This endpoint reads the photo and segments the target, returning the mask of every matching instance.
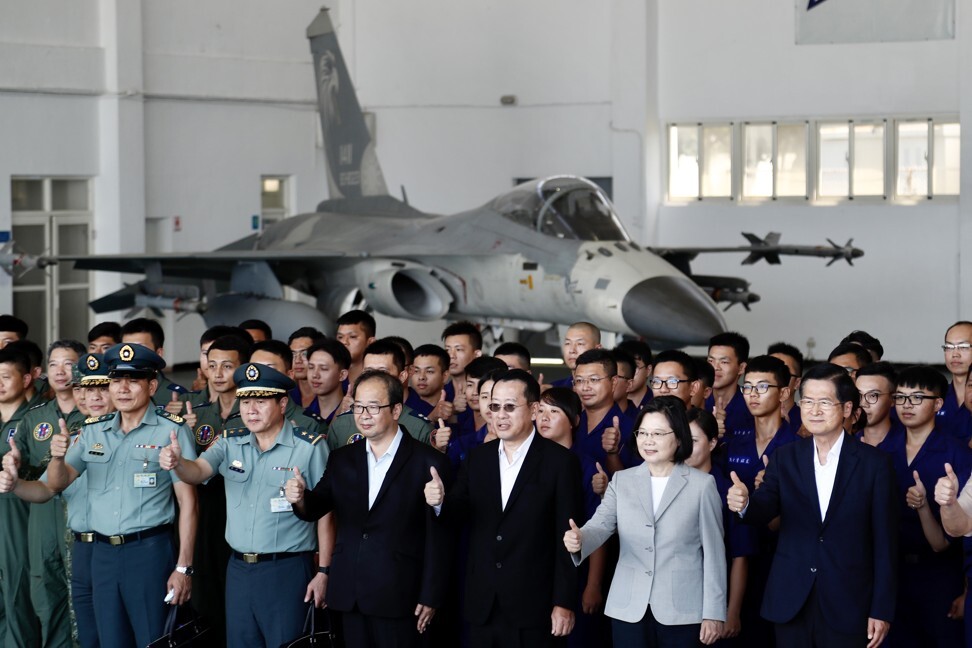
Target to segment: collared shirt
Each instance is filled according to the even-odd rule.
[[[536,432],[532,431],[525,441],[514,451],[512,461],[508,460],[506,453],[504,450],[505,442],[501,439],[498,445],[498,454],[501,490],[501,500],[503,511],[507,504],[518,475],[523,464],[523,461],[533,441]]]
[[[366,453],[367,457],[369,486],[368,505],[370,510],[374,503],[401,443],[403,436],[401,428],[399,426],[389,447],[381,457],[376,457],[370,440],[366,441]]]
[[[842,431],[837,440],[828,452],[825,465],[820,463],[816,443],[812,444],[815,478],[821,515],[821,521],[825,519],[834,487],[841,448],[844,441],[845,435]]]

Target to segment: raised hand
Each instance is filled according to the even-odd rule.
[[[730,475],[733,485],[727,492],[727,500],[728,508],[734,512],[740,512],[748,506],[749,498],[749,494],[748,489],[745,484],[741,481],[735,471],[731,471]]]
[[[170,444],[161,449],[159,457],[160,467],[164,470],[173,470],[179,465],[182,456],[181,447],[177,437],[177,432],[173,429],[170,433]]]
[[[565,532],[563,541],[566,548],[570,553],[577,553],[581,551],[582,543],[582,532],[573,519],[569,519],[569,529]]]
[[[171,400],[166,404],[165,409],[167,412],[173,415],[179,415],[182,409],[182,403],[179,399],[179,394],[175,391],[171,389]]]
[[[203,373],[201,368],[197,368],[197,374],[191,386],[192,391],[200,392],[208,386],[208,381]]]
[[[185,405],[186,405],[186,412],[183,416],[186,424],[190,429],[194,430],[196,426],[198,419],[198,414],[193,413],[192,406],[191,402],[187,401]]]
[[[433,444],[436,449],[442,452],[445,452],[448,446],[451,436],[451,428],[445,425],[443,418],[438,418],[439,427],[433,431],[432,438]]]
[[[467,408],[467,403],[464,391],[460,389],[457,389],[452,403],[455,412],[464,412]]]
[[[294,476],[286,482],[285,489],[285,496],[288,502],[294,505],[302,503],[304,498],[304,494],[306,490],[306,483],[300,472],[299,468],[295,466],[292,470]]]
[[[441,418],[447,420],[453,416],[454,412],[454,404],[446,400],[446,394],[445,390],[442,390],[438,401],[435,406],[429,414],[428,419],[433,420],[436,418]]]
[[[718,435],[720,439],[724,437],[726,430],[725,426],[726,416],[725,404],[721,396],[716,396],[713,414],[716,419],[718,426]]]
[[[71,442],[69,433],[64,419],[59,419],[60,432],[52,437],[49,447],[52,459],[62,459],[65,457]]]
[[[21,463],[21,454],[19,449],[16,444],[14,437],[10,437],[9,442],[10,450],[3,456],[2,465],[3,471],[8,471],[15,475],[18,473]]]
[[[760,470],[757,474],[754,481],[754,490],[758,490],[762,483],[765,475],[765,469],[768,465],[769,461],[769,457],[765,454],[762,456],[762,460],[764,467],[764,469]]]
[[[619,452],[620,440],[620,425],[618,416],[612,417],[612,426],[604,429],[602,436],[602,447],[605,452],[609,454],[616,454]]]
[[[935,488],[934,495],[935,501],[941,506],[949,506],[956,503],[959,490],[959,483],[956,475],[951,465],[947,462],[944,466],[946,475],[940,478],[937,483]]]
[[[597,471],[595,475],[593,475],[591,482],[593,492],[598,495],[603,497],[603,496],[606,491],[609,480],[608,474],[604,470],[599,462],[595,462],[595,466]]]
[[[921,481],[918,471],[913,471],[913,477],[915,482],[914,486],[911,486],[906,493],[906,501],[909,506],[916,510],[921,509],[926,503],[926,491],[925,487]]]
[[[430,469],[431,480],[426,483],[424,490],[425,499],[428,505],[434,507],[442,505],[444,498],[444,485],[436,469],[433,465]]]

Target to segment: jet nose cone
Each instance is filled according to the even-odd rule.
[[[633,331],[652,340],[669,341],[678,345],[691,345],[706,344],[711,337],[726,330],[725,323],[720,312],[704,292],[690,280],[683,277],[663,276],[645,280],[632,287],[622,300],[622,315],[624,320]]]

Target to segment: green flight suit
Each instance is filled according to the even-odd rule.
[[[332,418],[328,432],[327,441],[331,451],[362,438],[355,424],[352,412],[349,410]],[[409,432],[414,438],[423,443],[429,444],[433,427],[427,418],[403,404],[402,414],[399,419],[399,424]],[[307,483],[309,488],[314,488],[311,484]]]

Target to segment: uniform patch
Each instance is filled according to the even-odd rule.
[[[256,381],[260,375],[259,371],[255,365],[252,364],[247,367],[245,374],[246,378],[251,381]]]
[[[355,433],[348,438],[347,445],[350,445],[364,439],[363,435],[359,433]]]
[[[10,440],[14,437],[16,431],[16,427],[13,427],[8,429],[6,436],[7,443],[9,444]]]
[[[49,439],[53,434],[53,426],[47,422],[42,422],[35,426],[32,433],[35,440],[43,442]]]
[[[195,432],[195,438],[198,445],[207,446],[217,437],[214,429],[211,425],[205,424],[198,427]]]
[[[119,354],[119,358],[124,362],[131,362],[135,354],[133,348],[129,345],[126,344],[120,349]]]
[[[100,364],[97,358],[93,355],[89,354],[86,363],[87,368],[92,372],[98,370]]]

